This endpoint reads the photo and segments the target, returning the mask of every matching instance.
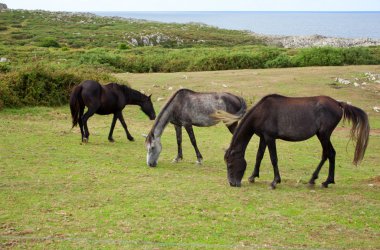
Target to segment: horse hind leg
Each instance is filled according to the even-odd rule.
[[[95,109],[93,108],[89,108],[87,112],[83,115],[82,120],[83,125],[84,129],[84,136],[82,140],[82,142],[87,143],[89,139],[89,135],[90,135],[87,124],[88,119],[95,113]]]
[[[203,158],[197,146],[195,137],[192,126],[191,125],[189,126],[185,126],[185,128],[189,136],[191,142],[195,150],[197,158],[197,162],[196,163],[201,165],[202,163]]]
[[[331,141],[329,141],[328,160],[329,158],[329,171],[328,176],[325,182],[322,183],[322,186],[326,188],[327,188],[329,184],[335,184],[334,175],[335,177],[335,160],[336,152],[331,143]]]
[[[83,119],[82,121],[84,112],[84,106],[80,106],[79,115],[78,123],[80,128],[81,136],[82,143],[84,140],[84,134]]]

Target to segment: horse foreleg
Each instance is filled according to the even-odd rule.
[[[197,158],[197,164],[202,164],[203,157],[202,156],[197,146],[195,137],[192,126],[191,125],[189,126],[185,126],[185,128],[189,136],[191,142],[195,150]]]
[[[134,141],[134,139],[130,133],[129,132],[126,124],[123,117],[122,112],[118,112],[117,114],[118,118],[120,121],[126,133],[127,137],[129,141]]]
[[[109,134],[108,139],[110,142],[114,142],[113,135],[114,128],[117,120],[117,118],[116,114],[113,115],[113,119],[112,121],[110,130]]]
[[[270,155],[271,162],[273,166],[274,174],[274,179],[271,184],[271,188],[274,189],[276,188],[276,184],[279,183],[281,183],[281,179],[278,167],[278,163],[276,147],[275,139],[271,138],[270,138],[265,142],[267,143]]]
[[[260,141],[259,146],[256,157],[256,161],[253,173],[252,174],[249,178],[249,182],[253,183],[254,182],[256,177],[259,177],[259,171],[261,162],[265,152],[266,147],[266,143],[264,139],[265,138],[260,137]]]
[[[174,162],[178,162],[182,160],[183,159],[182,148],[182,127],[178,125],[174,125],[176,133],[176,135],[178,151],[176,158],[172,161]]]
[[[325,182],[322,183],[322,186],[326,188],[327,188],[329,184],[335,184],[334,176],[335,174],[335,157],[336,153],[332,145],[330,139],[329,142],[329,148],[328,152],[329,166],[329,171],[328,176]]]

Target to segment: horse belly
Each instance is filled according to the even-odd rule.
[[[305,116],[304,119],[299,119],[284,121],[278,124],[278,138],[281,139],[289,141],[301,141],[309,139],[317,133],[318,129],[315,123],[310,120],[306,119],[305,120]]]

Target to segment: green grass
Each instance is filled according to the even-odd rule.
[[[70,129],[71,122],[68,106],[54,108],[40,107],[2,110],[0,116],[0,247],[49,249],[88,248],[167,248],[196,249],[211,248],[306,249],[377,249],[380,244],[380,201],[379,190],[380,115],[372,110],[379,100],[378,85],[371,84],[364,89],[348,86],[338,89],[330,87],[334,77],[338,76],[350,79],[369,71],[380,72],[380,66],[351,66],[347,67],[323,67],[265,70],[254,70],[159,74],[119,74],[114,77],[129,81],[132,87],[153,94],[153,98],[168,97],[181,86],[201,91],[227,91],[243,95],[249,103],[258,101],[263,95],[274,92],[295,96],[326,94],[362,108],[368,113],[372,129],[368,148],[362,166],[352,166],[353,147],[349,140],[348,125],[342,125],[334,132],[332,140],[337,152],[336,167],[336,184],[324,190],[318,186],[326,177],[328,168],[324,165],[316,188],[310,189],[306,184],[320,159],[321,149],[317,138],[297,143],[278,141],[279,166],[283,181],[275,191],[269,189],[273,174],[268,155],[264,156],[260,177],[256,183],[250,185],[246,180],[252,170],[259,138],[253,137],[247,151],[248,168],[241,188],[230,188],[226,179],[226,167],[223,161],[224,150],[228,147],[231,135],[223,125],[206,128],[195,128],[197,141],[204,158],[204,166],[195,165],[196,156],[188,138],[184,133],[184,161],[178,164],[170,163],[176,153],[175,131],[169,124],[162,137],[163,151],[157,168],[147,168],[145,161],[146,153],[142,133],[147,133],[153,123],[136,107],[127,107],[124,112],[128,126],[136,141],[128,142],[119,122],[115,129],[115,143],[109,143],[107,139],[111,116],[94,116],[89,120],[90,142],[82,146],[78,128]],[[155,109],[159,110],[165,101],[154,101]]]

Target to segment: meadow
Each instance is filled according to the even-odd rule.
[[[337,153],[335,184],[326,189],[319,186],[327,176],[327,165],[323,167],[316,186],[312,189],[306,184],[321,158],[321,148],[316,138],[296,143],[278,141],[278,156],[282,182],[275,191],[268,188],[274,174],[267,151],[263,159],[260,178],[252,185],[246,180],[253,168],[259,138],[253,136],[246,154],[248,166],[241,188],[233,188],[228,185],[223,156],[232,136],[223,124],[208,128],[194,128],[198,146],[204,157],[203,166],[195,165],[195,154],[186,133],[183,142],[184,161],[172,164],[176,151],[175,130],[169,124],[162,137],[163,150],[157,168],[147,168],[143,134],[148,133],[153,123],[136,107],[127,107],[123,113],[135,142],[128,142],[121,126],[117,123],[114,133],[115,143],[108,142],[107,137],[112,117],[96,115],[89,120],[90,140],[88,144],[81,144],[79,128],[71,129],[71,119],[68,105],[9,108],[5,107],[0,114],[0,248],[34,248],[38,249],[99,248],[113,249],[126,248],[161,249],[224,249],[378,249],[380,245],[380,114],[372,108],[379,105],[380,85],[366,77],[365,72],[380,73],[380,66],[298,67],[297,68],[137,74],[131,73],[113,74],[111,78],[128,83],[134,88],[152,95],[157,114],[170,95],[182,87],[200,91],[226,91],[243,96],[250,107],[264,96],[273,93],[295,96],[328,95],[361,108],[367,112],[371,126],[369,146],[362,164],[357,167],[352,164],[354,149],[349,139],[349,124],[339,124],[331,139]],[[337,77],[359,82],[360,86],[346,85],[335,82]]]

